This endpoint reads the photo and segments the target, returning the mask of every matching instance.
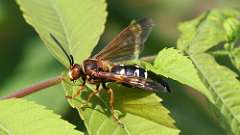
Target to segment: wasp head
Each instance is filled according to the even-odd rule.
[[[83,75],[82,68],[79,64],[75,64],[71,65],[71,66],[69,70],[68,75],[71,81],[77,80],[78,79]]]
[[[67,58],[69,62],[70,66],[69,70],[68,75],[71,81],[77,80],[78,79],[83,75],[84,75],[82,71],[82,67],[78,64],[76,64],[74,63],[74,59],[72,55],[67,53],[67,52],[62,45],[56,38],[53,34],[49,33],[51,34],[49,34],[50,36],[53,40],[59,47],[63,52]]]

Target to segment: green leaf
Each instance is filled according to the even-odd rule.
[[[87,98],[91,91],[90,87],[86,87],[80,94],[79,96],[74,98],[75,99],[69,99],[68,101],[72,107],[77,109],[82,120],[83,120],[88,132],[88,134],[93,135],[99,135],[103,134],[105,135],[112,134],[113,131],[117,132],[116,135],[123,135],[127,134],[127,132],[115,123],[111,117],[109,116],[110,114],[103,111],[104,109],[104,105],[105,105],[101,98],[98,99],[100,100],[96,100],[96,97],[93,97],[94,103],[97,104],[99,104],[94,107],[90,106],[90,108],[82,109]],[[63,81],[62,83],[64,87],[65,91],[65,95],[70,96],[72,96],[76,94],[79,89],[79,86],[74,86],[69,82]]]
[[[182,35],[181,35],[179,40],[178,41],[178,48],[182,50],[188,50],[189,53],[198,53],[206,51],[215,46],[223,42],[226,42],[227,38],[229,38],[229,27],[225,24],[228,19],[231,18],[237,18],[239,14],[237,14],[237,9],[236,11],[234,10],[227,9],[223,10],[212,10],[205,13],[199,17],[192,21],[181,23],[179,26],[179,30],[181,31]],[[227,30],[224,29],[227,28]]]
[[[150,92],[147,92],[141,89],[132,89],[130,88],[113,85],[111,85],[111,88],[115,90],[114,92],[116,96],[115,97],[115,101],[116,109],[136,115],[144,118],[167,127],[174,128],[175,128],[175,124],[174,126],[175,121],[169,116],[169,111],[161,104],[162,100],[161,98]]]
[[[240,14],[239,10],[235,9],[226,9],[222,10],[213,10],[208,12],[201,20],[197,20],[198,24],[194,26],[190,23],[186,23],[181,26],[180,27],[183,34],[178,41],[178,47],[185,53],[186,53],[197,69],[202,81],[211,93],[211,99],[213,99],[213,104],[210,104],[210,108],[213,108],[217,113],[220,124],[226,129],[229,134],[240,134],[239,125],[240,127],[240,117],[239,113],[240,109],[240,82],[236,78],[237,74],[225,67],[218,64],[211,55],[204,52],[207,51],[211,48],[218,45],[223,42],[226,42],[225,47],[230,54],[236,42],[239,35],[239,22],[237,18]],[[195,34],[190,38],[183,38],[188,31],[184,25],[190,25],[193,32],[189,34]]]
[[[223,123],[225,122],[224,128],[229,131],[227,132],[232,132],[235,134],[240,134],[240,116],[239,112],[240,110],[240,83],[236,78],[236,74],[227,68],[223,66],[218,65],[214,59],[214,58],[210,56],[211,55],[204,53],[199,54],[191,55],[190,57],[200,73],[201,76],[203,81],[205,82],[212,94],[215,102],[215,104],[222,117],[220,115],[219,119],[225,118],[220,122]]]
[[[0,111],[1,109],[0,116],[0,134],[3,135],[10,135],[14,134],[19,135],[39,135],[48,134],[67,135],[71,134],[72,135],[82,135],[84,134],[76,130],[74,130],[75,127],[71,124],[61,119],[59,115],[54,114],[52,111],[45,109],[45,107],[22,99],[10,99],[8,100],[4,100],[0,101]]]
[[[240,48],[239,47],[237,48],[231,49],[230,53],[229,57],[230,56],[231,61],[236,68],[240,71]]]
[[[114,93],[115,100],[115,108],[116,112],[120,115],[120,121],[124,124],[124,128],[118,125],[116,121],[113,120],[109,111],[108,98],[106,91],[102,90],[101,94],[97,97],[94,97],[91,103],[90,108],[83,110],[82,106],[89,94],[92,91],[88,88],[81,92],[81,95],[75,99],[70,100],[72,107],[77,108],[81,117],[84,121],[87,128],[89,134],[98,135],[106,135],[110,134],[123,135],[136,135],[141,134],[146,135],[150,134],[154,135],[158,135],[159,133],[166,134],[179,134],[179,130],[175,128],[174,124],[174,120],[168,115],[169,111],[160,104],[161,99],[155,95],[151,93],[138,89],[132,89],[121,86],[110,84],[112,85],[108,85],[113,89]],[[67,95],[73,96],[78,90],[80,86],[73,86],[68,83],[63,82],[64,87]]]
[[[191,89],[184,87],[182,87],[180,83],[176,83],[175,81],[168,81],[169,84],[173,91],[171,94],[167,95],[163,93],[161,96],[166,106],[170,111],[173,117],[176,122],[177,127],[181,130],[181,135],[226,135],[226,133],[219,125],[216,120],[216,119],[217,118],[212,116],[216,116],[211,113],[212,110],[209,108],[205,99],[199,92],[194,91]],[[195,131],[200,131],[198,132]]]
[[[183,22],[180,23],[178,27],[178,28],[181,33],[181,34],[177,42],[177,48],[181,50],[187,50],[189,46],[189,45],[194,37],[195,37],[196,33],[196,30],[200,23],[205,19],[208,14],[208,12],[204,13],[195,19],[189,21]]]
[[[205,87],[199,78],[197,71],[192,63],[190,59],[189,59],[185,56],[182,55],[180,51],[173,48],[167,48],[169,49],[164,49],[161,51],[159,53],[156,58],[154,62],[153,68],[149,67],[148,68],[148,69],[153,71],[158,74],[160,74],[166,77],[176,80],[193,88],[194,88],[205,95],[207,95],[212,102],[211,95],[207,89]]]
[[[228,53],[230,59],[233,65],[240,71],[240,48],[238,46],[238,41],[240,38],[240,20],[236,19],[238,18],[228,18],[224,23],[224,28],[226,29],[227,35],[227,39],[228,43],[225,44],[225,49]],[[239,15],[240,17],[240,13],[239,11]]]
[[[240,20],[239,20],[235,17],[230,17],[226,19],[223,24],[227,34],[227,38],[226,36],[228,42],[233,42],[237,40],[238,38],[239,40],[240,34]]]
[[[15,74],[7,76],[9,77],[7,82],[2,84],[1,86],[0,95],[2,96],[7,95],[15,91],[29,86],[51,78],[55,76],[58,76],[60,71],[62,70],[61,66],[49,53],[41,41],[36,39],[32,39],[26,43],[26,46],[24,50],[22,58],[21,58],[19,63],[15,65],[14,73]],[[63,114],[67,112],[69,107],[64,96],[63,89],[60,84],[57,86],[51,87],[33,94],[29,95],[23,98],[37,102],[39,104],[46,106],[51,109],[60,114]],[[57,98],[52,98],[52,97],[56,97]]]
[[[72,54],[74,58],[76,63],[80,63],[90,55],[92,50],[98,42],[99,38],[103,31],[106,17],[107,14],[105,10],[106,8],[106,4],[104,0],[48,0],[41,1],[31,0],[17,0],[20,7],[24,14],[24,17],[29,24],[33,26],[51,53],[63,64],[67,67],[69,67],[69,63],[66,57],[62,51],[50,37],[49,34],[51,33],[57,38],[67,51]]]

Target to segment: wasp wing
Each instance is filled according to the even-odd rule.
[[[151,19],[147,18],[143,18],[143,19],[137,21],[133,21],[130,25],[117,35],[112,41],[107,44],[105,48],[103,48],[100,52],[96,54],[93,58],[100,60],[104,60],[114,62],[120,62],[125,60],[129,60],[138,59],[139,55],[142,51],[144,47],[144,43],[148,37],[151,31],[153,24]]]
[[[167,83],[163,80],[161,78],[161,81],[154,80],[150,79],[146,79],[141,77],[132,77],[126,76],[125,78],[124,76],[124,81],[122,83],[132,87],[139,88],[149,91],[158,92],[171,92],[169,87]]]
[[[99,78],[101,78],[105,80],[107,82],[113,82],[121,84],[132,87],[143,89],[148,91],[157,92],[171,92],[169,87],[167,83],[159,76],[153,75],[157,77],[158,78],[148,78],[133,76],[129,76],[116,74],[109,72],[99,72],[95,74],[93,74],[93,75]]]

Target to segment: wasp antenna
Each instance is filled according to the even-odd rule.
[[[74,59],[72,55],[70,53],[69,57],[70,55],[71,65],[75,64],[74,63]]]
[[[61,44],[55,37],[55,35],[54,37],[51,33],[49,34],[50,36],[61,49],[67,57],[69,61],[70,65],[73,65],[74,60],[73,62],[73,56],[68,54]]]

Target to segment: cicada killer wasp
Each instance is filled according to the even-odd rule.
[[[124,85],[128,87],[133,87],[142,89],[147,91],[158,92],[160,91],[165,92],[170,92],[168,85],[160,76],[150,71],[148,71],[138,65],[123,65],[124,61],[129,60],[138,59],[139,55],[142,51],[144,47],[144,44],[148,37],[150,33],[153,26],[152,20],[148,18],[144,18],[137,21],[134,21],[127,27],[121,32],[109,43],[99,52],[93,56],[85,60],[80,64],[75,63],[72,55],[68,54],[57,39],[51,34],[50,35],[51,37],[62,50],[68,58],[70,65],[68,75],[71,81],[81,78],[83,81],[78,92],[72,98],[77,97],[84,88],[86,83],[97,85],[95,91],[90,94],[87,99],[88,103],[91,99],[91,98],[100,92],[100,84],[105,89],[110,96],[109,101],[111,111],[113,118],[117,121],[119,121],[117,117],[114,112],[114,97],[113,90],[105,85],[108,82],[113,82]]]

